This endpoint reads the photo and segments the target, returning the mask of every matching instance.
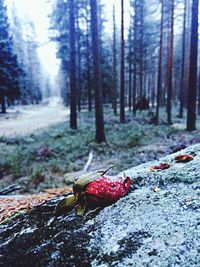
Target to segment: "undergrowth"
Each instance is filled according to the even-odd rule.
[[[91,149],[94,154],[94,161],[98,162],[98,166],[104,162],[108,162],[109,165],[114,164],[117,171],[131,167],[146,161],[158,158],[169,152],[162,149],[157,151],[152,149],[149,150],[145,148],[152,144],[165,145],[167,141],[183,134],[185,134],[185,130],[180,130],[166,125],[156,126],[148,124],[143,124],[143,118],[145,113],[139,115],[137,120],[133,119],[131,113],[127,117],[128,124],[120,124],[117,116],[106,115],[105,120],[105,127],[107,142],[103,144],[97,144],[94,139],[95,135],[94,120],[93,113],[92,115],[87,112],[83,112],[79,117],[79,129],[75,131],[69,128],[68,122],[56,125],[47,129],[42,133],[38,135],[33,134],[25,137],[10,138],[0,137],[0,187],[4,187],[6,183],[4,177],[9,177],[12,181],[22,177],[26,177],[30,188],[30,184],[36,187],[45,181],[47,173],[54,182],[53,186],[56,186],[56,181],[52,176],[62,176],[66,173],[74,172],[83,169]]]

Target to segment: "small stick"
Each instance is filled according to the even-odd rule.
[[[93,158],[93,153],[94,152],[90,151],[87,162],[86,163],[83,170],[84,172],[88,172],[86,171],[88,170],[90,165],[91,165]]]

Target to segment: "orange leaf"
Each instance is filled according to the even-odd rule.
[[[193,156],[186,154],[184,155],[179,155],[175,157],[175,161],[178,163],[185,163],[190,161],[194,159]]]

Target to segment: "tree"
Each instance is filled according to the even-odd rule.
[[[186,5],[186,0],[184,0],[184,7],[183,24],[182,41],[182,52],[181,69],[181,75],[180,92],[180,100],[179,117],[182,118],[183,118],[184,99],[185,89],[185,76],[184,78],[185,70],[185,56],[186,38]]]
[[[173,80],[172,82],[173,72],[173,49],[174,31],[174,0],[170,0],[169,5],[169,28],[168,43],[167,68],[167,120],[168,124],[172,124],[171,112],[172,100]]]
[[[198,48],[198,14],[199,0],[193,0],[192,5],[192,12],[191,33],[191,39],[190,58],[189,79],[188,93],[188,97],[187,118],[187,129],[188,131],[192,131],[196,129],[196,105],[197,85],[197,68]]]
[[[89,13],[89,9],[86,2],[86,61],[87,71],[86,69],[87,74],[86,75],[87,79],[87,83],[88,103],[88,111],[91,112],[92,110],[92,85],[91,70],[90,57],[91,59],[90,53],[91,49],[90,48],[90,33],[89,20],[90,18]]]
[[[4,5],[4,1],[0,0],[0,101],[1,105],[2,113],[6,113],[6,101],[5,97],[10,98],[14,98],[19,96],[19,75],[21,70],[20,69],[18,62],[18,60],[13,48],[13,39],[10,37],[9,32],[9,27],[6,7]]]
[[[157,97],[156,114],[156,124],[159,124],[159,112],[160,102],[162,86],[162,66],[163,48],[163,33],[164,15],[164,5],[163,0],[161,0],[161,15],[160,32],[160,40],[159,55],[158,72],[157,90]]]
[[[128,101],[129,111],[131,111],[132,105],[132,28],[131,26],[133,25],[130,25],[129,30],[129,35],[128,39],[129,43],[129,47],[128,64],[128,69],[129,75],[128,73],[129,78],[128,81],[129,79],[129,84]]]
[[[113,109],[115,116],[117,113],[117,56],[116,39],[116,23],[115,6],[113,3]]]
[[[125,58],[124,53],[125,55],[125,48],[124,31],[124,0],[121,0],[121,56],[120,79],[120,121],[121,123],[125,123],[125,99],[124,101],[125,94],[125,77],[124,79],[125,73],[124,74],[125,61],[124,63]]]
[[[98,143],[105,142],[106,138],[105,139],[104,124],[103,110],[102,99],[102,91],[101,72],[100,59],[99,38],[99,26],[98,22],[97,5],[97,1],[95,0],[90,0],[91,16],[91,22],[92,42],[93,60],[94,78],[95,98],[95,104],[96,134],[96,140]]]
[[[72,129],[76,129],[77,127],[77,116],[76,97],[77,92],[76,83],[76,52],[75,43],[76,39],[75,34],[75,9],[74,0],[69,0],[69,26],[70,46],[70,61],[69,65],[70,71],[69,69],[70,85],[70,126]]]

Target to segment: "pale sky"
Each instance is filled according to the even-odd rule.
[[[56,44],[53,42],[49,42],[49,33],[48,29],[50,25],[50,22],[48,16],[51,12],[51,4],[54,0],[13,0],[6,0],[9,5],[14,1],[19,17],[26,20],[26,18],[34,22],[37,35],[37,40],[41,45],[38,50],[39,56],[40,54],[41,61],[44,67],[48,72],[49,74],[54,75],[56,74],[58,70],[59,62],[56,58]],[[105,13],[108,20],[112,22],[112,18],[113,0],[103,0],[105,4],[106,9]],[[116,20],[120,22],[120,14],[121,10],[120,6],[121,0],[114,0],[116,7]],[[129,8],[129,0],[125,0],[125,11],[127,14],[125,21],[127,24],[129,20],[129,15],[127,11]],[[106,28],[108,32],[111,32],[112,23],[109,23]]]
[[[49,42],[49,33],[48,29],[50,25],[50,22],[48,16],[51,12],[51,4],[46,1],[48,0],[7,0],[8,4],[11,5],[13,1],[17,9],[18,14],[21,19],[26,20],[26,19],[34,22],[37,36],[37,40],[40,46],[37,50],[44,68],[50,75],[56,75],[59,66],[59,62],[56,58],[56,46],[55,42]]]

